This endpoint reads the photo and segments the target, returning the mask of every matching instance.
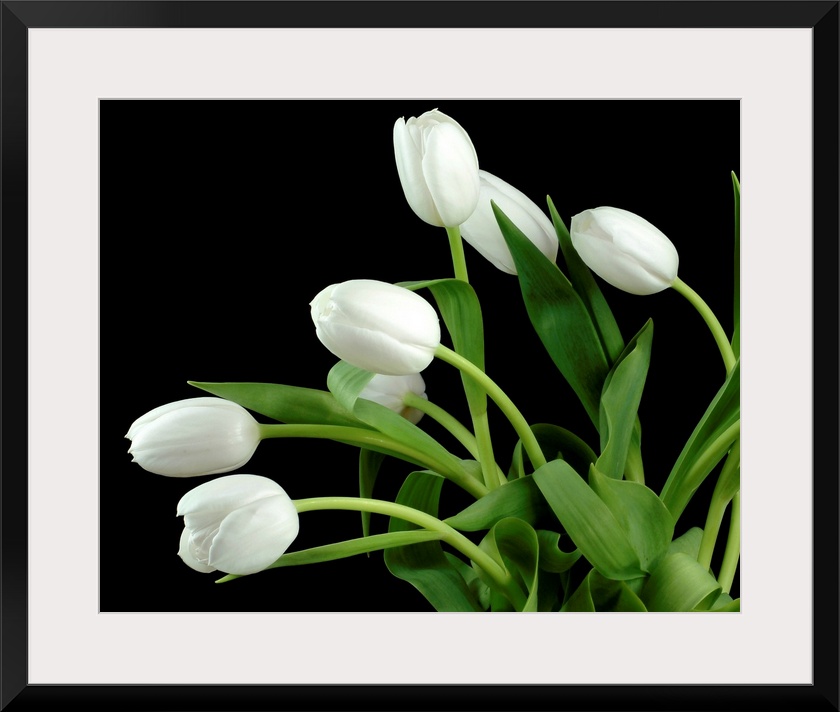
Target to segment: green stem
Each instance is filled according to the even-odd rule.
[[[718,581],[724,593],[729,593],[732,587],[740,553],[740,492],[733,497],[729,531],[725,550]]]
[[[479,452],[478,460],[481,466],[486,485],[490,491],[507,482],[504,478],[499,476],[500,471],[495,459],[489,427],[488,413],[485,405],[483,409],[474,413],[472,418],[476,434]]]
[[[454,270],[456,279],[469,283],[463,244],[459,226],[445,228],[448,235]]]
[[[480,461],[478,442],[473,434],[453,416],[441,407],[418,395],[409,391],[402,400],[406,406],[417,409],[430,417],[446,429],[470,454],[476,461]],[[494,463],[498,478],[501,483],[506,481],[500,468]]]
[[[281,438],[286,437],[328,439],[374,449],[384,450],[391,454],[396,454],[410,461],[417,462],[445,476],[477,498],[484,496],[489,490],[465,471],[456,469],[422,451],[373,430],[346,426],[311,424],[260,424],[260,438]]]
[[[526,600],[524,594],[508,573],[497,561],[462,534],[436,517],[416,509],[389,501],[349,497],[320,497],[307,499],[293,500],[298,513],[323,510],[340,510],[363,511],[391,516],[410,522],[430,531],[440,532],[444,541],[481,567],[496,586],[511,602],[519,611],[523,608]]]
[[[726,509],[739,487],[739,479],[735,478],[736,471],[740,466],[740,440],[736,440],[732,447],[720,474],[714,490],[709,508],[698,555],[698,561],[704,568],[709,569],[723,517]]]
[[[476,440],[472,433],[452,415],[439,406],[413,392],[409,391],[404,397],[403,402],[407,406],[419,410],[433,419],[446,429],[477,460],[478,452]]]
[[[533,432],[524,417],[515,405],[499,386],[480,369],[467,359],[441,344],[434,352],[437,357],[455,367],[475,380],[487,394],[499,407],[508,419],[519,436],[535,470],[546,463],[545,458]]]
[[[727,374],[735,367],[736,359],[731,344],[719,321],[703,299],[681,279],[677,277],[671,286],[686,298],[696,308],[708,326],[716,342],[722,356]]]

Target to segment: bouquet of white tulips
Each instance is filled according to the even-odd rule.
[[[641,216],[617,206],[587,206],[564,221],[549,196],[545,210],[504,180],[481,169],[470,134],[453,118],[436,109],[393,124],[396,170],[409,206],[424,222],[445,230],[452,261],[443,278],[389,282],[352,275],[337,284],[313,284],[308,299],[314,335],[336,359],[321,390],[285,383],[191,382],[201,395],[159,406],[137,419],[127,430],[132,458],[143,470],[169,477],[210,477],[176,502],[184,526],[178,552],[185,565],[227,586],[271,585],[292,572],[277,570],[382,552],[382,566],[421,594],[436,611],[606,612],[739,611],[741,598],[733,597],[740,551],[740,405],[738,287],[736,279],[733,330],[727,332],[702,297],[678,276],[679,256],[673,242],[656,227],[656,215]],[[655,344],[652,319],[625,340],[602,290],[602,282],[632,295],[653,295],[671,288],[684,298],[687,315],[697,310],[721,358],[707,367],[720,375],[719,388],[689,433],[661,488],[646,486],[640,406]],[[505,317],[483,312],[481,294],[470,284],[465,243],[519,286],[525,310],[547,356],[578,399],[588,420],[577,428],[566,422],[534,422],[485,363],[484,322]],[[288,482],[247,466],[263,440],[278,438],[328,440],[358,451],[358,496],[307,496],[305,478]],[[311,511],[360,512],[358,536],[308,548],[295,546]],[[458,418],[450,404],[427,396],[423,373],[436,359],[458,371],[463,391],[446,395],[466,404],[467,418]],[[404,463],[397,496],[379,498],[377,480],[388,460]],[[700,486],[709,492],[705,519],[689,525],[680,520]],[[501,450],[492,410],[516,437],[515,447]],[[737,275],[740,185],[732,172],[733,202]],[[387,530],[373,534],[372,518],[384,518]]]

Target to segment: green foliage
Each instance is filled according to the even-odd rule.
[[[428,600],[437,611],[454,611],[467,612],[484,610],[475,594],[457,568],[445,554],[439,542],[430,541],[423,543],[387,549],[384,556],[387,567],[393,575],[410,583]],[[430,473],[416,472],[409,475],[398,494],[396,502],[433,515],[437,515],[442,479]],[[389,524],[389,533],[417,530],[417,526],[398,518],[392,517]]]
[[[737,434],[727,437],[740,418],[740,359],[736,364],[715,396],[684,446],[660,494],[662,500],[677,521],[695,492],[737,438]]]
[[[594,424],[598,426],[601,390],[609,369],[608,359],[587,308],[569,280],[509,219],[498,207],[494,205],[495,214],[502,233],[513,256],[526,309],[536,332],[558,369],[578,396]]]
[[[567,228],[560,217],[550,197],[546,198],[554,227],[557,234],[560,247],[567,268],[570,281],[589,313],[609,363],[613,363],[624,349],[624,341],[615,318],[590,270],[580,258],[571,241],[571,237]]]
[[[633,579],[644,575],[640,559],[626,533],[607,505],[585,481],[568,464],[560,459],[546,464],[534,473],[533,477],[554,513],[581,553],[595,569],[607,578],[618,580]]]
[[[339,403],[367,426],[376,430],[413,449],[428,455],[441,466],[441,474],[448,474],[463,471],[460,459],[453,455],[423,430],[393,411],[379,404],[358,397],[374,374],[340,360],[331,370],[327,379],[328,387]]]
[[[282,423],[295,424],[318,424],[357,427],[368,427],[353,415],[351,411],[341,405],[331,393],[319,390],[279,384],[243,382],[229,382],[215,383],[188,381],[189,384],[212,394],[236,403],[256,413],[266,416]]]
[[[512,482],[491,492],[467,507],[457,514],[445,520],[447,524],[462,531],[478,531],[490,528],[500,520],[507,517],[515,517],[533,525],[541,517],[550,511],[545,500],[531,477],[527,476]]]
[[[539,541],[536,531],[525,521],[511,516],[497,521],[479,545],[496,560],[501,560],[518,585],[528,594],[523,606],[515,610],[530,612],[538,611],[539,567]],[[510,603],[496,596],[491,591],[491,605],[494,610],[510,610]],[[477,568],[477,573],[480,578],[484,577],[483,572]]]
[[[611,478],[621,478],[624,474],[628,451],[630,447],[638,409],[649,366],[654,323],[649,319],[636,336],[630,341],[612,367],[604,383],[600,406],[600,416],[601,454],[596,463],[599,470]]]

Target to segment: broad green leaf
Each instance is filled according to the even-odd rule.
[[[617,521],[639,559],[643,571],[650,572],[668,549],[672,539],[674,530],[674,522],[668,510],[654,492],[641,483],[614,479],[602,474],[594,464],[590,469],[589,482],[591,487],[608,508]]]
[[[736,357],[740,357],[740,182],[733,171],[731,175],[733,184],[734,200],[734,296],[733,304],[734,323],[734,330],[731,344]]]
[[[597,428],[599,419],[599,405],[603,383],[609,369],[604,349],[585,305],[571,283],[555,264],[545,256],[509,219],[494,203],[496,219],[514,259],[525,306],[537,334],[557,367],[579,398]]]
[[[466,282],[456,279],[433,280],[398,283],[402,286],[413,291],[427,288],[431,291],[451,338],[454,350],[484,371],[484,338],[482,312],[478,298],[472,286]],[[474,412],[482,413],[487,411],[487,395],[474,380],[465,375],[461,375],[465,390]]]
[[[597,456],[587,443],[572,432],[562,427],[550,424],[538,423],[531,427],[547,461],[555,459],[562,459],[569,463],[579,473],[584,474],[588,472],[589,465],[597,461]]]
[[[508,483],[492,491],[468,506],[460,512],[444,521],[454,528],[463,531],[478,531],[490,528],[500,520],[507,517],[515,517],[532,524],[550,511],[543,496],[531,477],[527,476]]]
[[[525,465],[522,442],[520,439],[514,447],[511,459],[511,464],[508,473],[508,480],[511,481],[526,476]],[[551,459],[556,459],[552,457]]]
[[[564,600],[566,572],[560,574],[548,572],[540,567],[538,598],[538,612],[559,612]]]
[[[603,577],[595,570],[591,570],[561,610],[565,612],[646,612],[647,608],[638,596],[625,581],[614,581]]]
[[[236,403],[248,409],[283,423],[294,424],[319,424],[358,427],[368,427],[337,401],[333,394],[326,391],[279,384],[243,382],[229,382],[213,383],[189,381],[190,385]]]
[[[713,612],[740,612],[740,599],[733,599],[728,594],[722,593],[709,610]]]
[[[721,501],[728,502],[740,491],[740,437],[733,445],[724,464],[714,491],[713,497]]]
[[[624,475],[627,456],[646,379],[650,358],[653,330],[653,321],[649,319],[639,332],[633,337],[611,369],[605,381],[600,404],[600,422],[601,454],[596,463],[598,470],[609,477],[620,479]]]
[[[384,559],[387,567],[393,575],[410,583],[428,600],[437,611],[454,611],[467,612],[484,610],[463,577],[447,558],[439,542],[431,541],[409,546],[385,549]],[[429,473],[415,472],[408,477],[399,491],[396,502],[416,509],[437,516],[439,497],[443,479]],[[414,524],[392,517],[389,524],[389,532],[403,532],[418,529]]]
[[[558,545],[562,535],[556,532],[545,530],[537,530],[539,545],[539,565],[541,570],[553,573],[562,573],[569,570],[582,554],[577,548],[571,552],[562,551]]]
[[[484,611],[490,608],[490,588],[480,578],[475,570],[465,562],[450,552],[444,552],[445,556],[450,563],[461,575],[476,598]]]
[[[645,584],[640,596],[650,611],[659,612],[674,612],[705,611],[716,601],[721,589],[714,577],[693,558],[683,553],[675,553],[664,557]]]
[[[717,459],[703,456],[721,437],[740,419],[740,360],[738,360],[692,433],[682,450],[660,494],[661,498],[677,521],[693,495],[727,450],[727,446]]]
[[[536,423],[531,427],[546,460],[562,459],[566,461],[579,473],[583,475],[588,473],[589,466],[597,460],[597,456],[588,444],[572,432],[559,426],[543,423]],[[526,462],[530,462],[519,439],[514,447],[508,479],[512,480],[526,475]]]
[[[571,283],[586,307],[610,365],[614,364],[624,350],[625,344],[616,321],[597,283],[588,267],[580,258],[572,243],[569,231],[556,210],[551,198],[547,196],[548,206],[566,265]],[[636,481],[644,481],[644,473],[641,455],[641,427],[637,417],[634,431],[628,451],[626,468]]]
[[[527,612],[536,612],[538,608],[539,568],[539,541],[536,531],[525,521],[512,517],[508,517],[498,521],[481,542],[480,546],[497,560],[502,560],[507,570],[528,594],[524,605],[520,610]],[[477,575],[482,576],[480,570]],[[491,595],[491,602],[495,599]]]
[[[453,455],[427,433],[399,414],[382,405],[357,397],[374,374],[340,360],[329,372],[327,382],[330,390],[340,404],[362,422],[417,452],[424,453],[427,457],[425,465],[435,463],[435,469],[446,475],[463,472],[461,460]]]
[[[372,498],[374,485],[380,468],[385,456],[383,453],[373,451],[361,447],[359,457],[359,496],[362,498]],[[368,536],[370,530],[371,512],[361,512],[363,536]]]
[[[557,212],[551,198],[547,196],[547,202],[571,283],[589,313],[610,364],[617,359],[624,349],[624,341],[616,321],[597,283],[588,267],[580,258],[572,243],[569,231]]]
[[[644,482],[644,468],[641,453],[641,423],[637,414],[635,421],[627,454],[625,465],[625,474],[627,478],[640,482]]]
[[[693,527],[677,538],[672,541],[668,549],[668,555],[679,553],[683,553],[696,560],[698,557],[703,535],[703,529],[697,527]]]
[[[615,580],[633,579],[644,575],[639,559],[621,525],[607,506],[570,465],[562,460],[555,460],[539,468],[532,476],[551,508],[574,543],[590,564],[607,578]]]

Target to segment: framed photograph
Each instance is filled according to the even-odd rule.
[[[3,239],[3,670],[0,709],[62,709],[77,702],[90,709],[418,709],[475,705],[483,709],[837,709],[837,392],[838,8],[836,2],[657,3],[446,2],[446,18],[428,25],[433,2],[2,2]],[[679,255],[679,272],[729,334],[741,318],[741,349],[750,363],[740,404],[746,411],[740,552],[727,593],[741,605],[732,613],[579,613],[562,599],[525,614],[456,611],[396,574],[382,550],[215,583],[230,569],[204,574],[184,565],[179,501],[209,477],[165,476],[132,448],[136,419],[164,404],[213,394],[213,384],[268,383],[325,391],[338,355],[316,333],[310,303],[328,286],[359,278],[390,283],[449,278],[463,268],[481,304],[486,370],[532,423],[556,423],[598,447],[598,431],[533,324],[524,283],[489,260],[464,231],[464,268],[450,258],[451,241],[412,205],[395,160],[394,123],[440,110],[468,132],[481,169],[515,186],[548,216],[550,203],[565,227],[582,212],[609,205],[644,217],[669,237]],[[639,415],[646,487],[660,493],[688,437],[731,367],[700,315],[675,289],[630,295],[599,275],[596,280],[625,342],[655,323]],[[359,497],[359,443],[307,434],[266,438],[230,473],[262,475],[280,484],[292,500]],[[303,511],[289,554],[362,536],[359,511]],[[437,358],[423,373],[426,395],[463,423],[472,417],[457,369]],[[509,478],[522,456],[515,423],[496,407],[487,411],[497,459]],[[393,503],[416,464],[387,457],[369,496]],[[674,536],[705,525],[712,479],[687,503]],[[445,482],[438,513],[441,521],[468,506],[471,494]],[[444,443],[454,434],[427,412],[423,429]],[[374,513],[369,533],[386,537],[390,517]],[[733,259],[735,207],[741,211],[740,259]],[[712,569],[725,568],[723,545],[714,549]]]

